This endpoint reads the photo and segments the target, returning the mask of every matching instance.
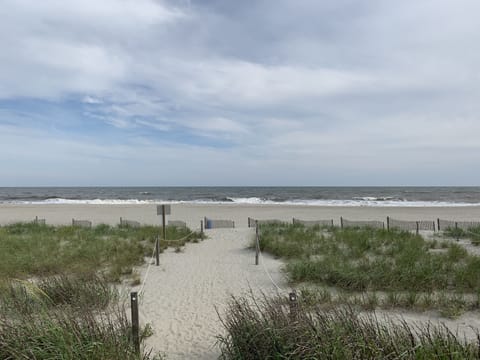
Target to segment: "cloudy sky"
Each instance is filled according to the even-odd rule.
[[[479,185],[480,171],[480,6],[479,0],[244,0],[0,0],[0,186],[88,185]]]

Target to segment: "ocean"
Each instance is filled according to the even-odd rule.
[[[118,204],[183,203],[238,204],[273,204],[333,206],[480,206],[480,187],[2,187],[0,191],[0,203],[21,204]]]

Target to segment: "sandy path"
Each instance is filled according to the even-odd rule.
[[[268,294],[276,294],[276,289],[269,279],[261,265],[254,266],[254,251],[246,248],[254,233],[251,229],[216,229],[207,231],[208,239],[200,243],[187,245],[183,253],[169,251],[160,255],[160,267],[151,266],[140,306],[140,319],[143,324],[150,322],[155,332],[147,341],[147,346],[165,353],[168,359],[210,359],[218,357],[220,351],[215,346],[216,338],[223,330],[215,310],[216,305],[220,312],[224,310],[230,294],[239,295],[247,293],[250,288],[255,292],[262,291]],[[264,254],[265,264],[276,283],[281,287],[288,289],[281,269],[282,263]],[[146,267],[142,269],[144,275]]]

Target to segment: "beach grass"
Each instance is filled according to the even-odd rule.
[[[470,239],[471,243],[474,245],[480,245],[480,227],[473,227],[466,229],[452,227],[448,227],[450,228],[445,229],[444,234],[445,237],[459,239]]]
[[[119,301],[119,294],[104,278],[98,277],[84,278],[62,275],[35,282],[27,281],[14,281],[1,284],[0,291],[0,359],[83,359],[87,360],[104,359],[160,359],[146,351],[138,354],[133,346],[130,323],[127,317],[123,302]]]
[[[57,227],[31,223],[17,223],[0,227],[0,359],[160,359],[161,355],[154,355],[146,351],[139,355],[133,345],[131,327],[125,309],[126,296],[121,297],[113,283],[132,277],[132,283],[140,284],[139,278],[133,267],[143,264],[145,257],[150,257],[161,228],[153,226],[142,226],[138,227],[101,225],[91,228],[64,226]],[[192,232],[188,228],[167,227],[167,239],[180,241],[160,241],[161,251],[170,246],[180,247],[191,241],[198,241],[204,238],[203,234]],[[152,332],[147,324],[141,332],[141,341]]]
[[[360,291],[433,291],[444,290],[476,292],[480,290],[480,258],[469,254],[465,248],[453,242],[436,245],[420,236],[406,231],[393,230],[389,231],[369,228],[358,229],[318,228],[307,228],[301,225],[265,225],[261,227],[260,248],[277,256],[288,260],[286,268],[293,282],[310,281],[347,290]],[[441,251],[436,251],[435,246],[439,246]]]
[[[305,287],[304,292],[312,299],[326,303],[335,304],[346,303],[360,306],[366,309],[378,307],[388,308],[397,307],[420,310],[437,309],[445,316],[455,317],[467,310],[475,310],[479,308],[480,281],[480,257],[468,253],[466,249],[453,240],[447,241],[428,240],[418,235],[406,231],[365,228],[345,228],[307,227],[297,224],[268,224],[260,226],[260,249],[286,260],[286,271],[292,283],[313,285],[310,289]],[[325,292],[331,292],[327,302]]]
[[[124,277],[132,276],[134,272],[134,267],[142,264],[146,256],[151,256],[156,238],[161,232],[161,228],[154,226],[131,227],[127,226],[117,227],[102,224],[92,228],[86,228],[70,226],[53,226],[25,223],[18,223],[0,227],[0,278],[17,278],[44,277],[63,273],[74,274],[88,274],[100,272],[110,281],[118,282]],[[187,242],[202,239],[203,234],[192,232],[187,228],[167,227],[167,240],[183,239],[179,242],[172,242],[160,241],[161,252],[169,246],[183,246]]]
[[[220,316],[226,332],[218,337],[223,359],[372,359],[479,359],[480,342],[470,343],[450,331],[445,327],[430,324],[412,326],[403,321],[396,321],[386,318],[380,318],[371,313],[361,314],[349,306],[338,307],[326,310],[320,306],[304,308],[301,303],[291,309],[283,298],[244,298],[232,298],[226,313]]]

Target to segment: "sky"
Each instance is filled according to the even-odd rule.
[[[243,0],[0,0],[0,186],[244,186],[267,185],[279,186],[452,185],[479,185],[480,165],[480,0]]]

